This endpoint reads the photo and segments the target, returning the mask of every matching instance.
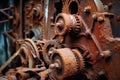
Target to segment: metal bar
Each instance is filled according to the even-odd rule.
[[[4,69],[11,63],[20,52],[21,48],[19,50],[18,49],[16,53],[14,53],[14,55],[9,58],[6,62],[6,63],[3,64],[0,68],[0,72],[4,71],[2,70]]]
[[[45,7],[44,5],[45,10],[44,21],[45,22],[43,30],[43,37],[44,39],[48,39],[48,17],[49,13],[48,15],[49,11],[48,13],[49,9],[48,11],[49,4],[49,0],[45,0]]]
[[[23,29],[23,0],[20,0],[20,33],[19,31],[20,35],[19,33],[21,40],[23,37],[23,31],[22,33]]]
[[[14,42],[16,41],[15,38],[14,38],[6,32],[3,32],[4,35],[8,37],[8,38]]]
[[[0,12],[7,16],[9,18],[10,15],[4,11],[2,10],[0,10]]]
[[[10,20],[8,19],[4,20],[1,20],[0,23],[8,22]]]
[[[86,24],[81,16],[79,16],[81,20],[82,21],[84,26],[85,26],[86,32],[89,33],[93,41],[100,53],[100,55],[103,55],[103,52],[101,46],[100,48],[100,44],[94,34],[91,33],[90,29],[89,29],[87,24]]]
[[[12,8],[10,7],[2,9],[0,9],[0,10],[4,11],[9,10]]]

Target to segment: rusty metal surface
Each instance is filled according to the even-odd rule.
[[[13,30],[2,33],[7,37],[11,39],[15,46],[16,51],[7,62],[0,67],[0,73],[6,73],[5,76],[7,77],[0,77],[0,78],[4,79],[13,80],[120,80],[120,60],[119,62],[120,54],[120,40],[119,36],[120,32],[119,15],[118,5],[120,4],[119,0],[114,1],[112,0],[35,0],[37,1],[31,0],[26,1],[22,0],[18,0],[20,1],[15,1],[15,7],[9,7],[4,9],[0,9],[2,13],[9,17],[7,21],[11,20],[12,26],[14,26]],[[14,9],[14,14],[10,17],[5,11],[10,9]],[[10,69],[5,72],[4,71],[10,63],[15,67],[11,66]],[[117,31],[115,34],[115,29],[119,29]],[[5,21],[1,21],[1,23],[3,22]]]

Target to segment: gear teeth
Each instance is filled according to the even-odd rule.
[[[85,67],[84,60],[80,52],[76,49],[72,49],[73,52],[76,58],[77,63],[78,65],[78,69],[77,67],[78,71],[82,71],[84,68]]]
[[[76,20],[76,28],[80,28],[81,25],[80,20],[78,16],[79,15],[74,15],[74,16]]]

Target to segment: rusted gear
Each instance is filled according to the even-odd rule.
[[[82,26],[83,26],[81,21],[79,17],[80,16],[76,14],[74,15],[73,15],[75,20],[74,20],[73,24],[74,22],[74,26],[71,26],[70,32],[75,33],[73,34],[77,34],[81,32],[81,30]]]
[[[93,64],[95,61],[93,57],[93,53],[92,55],[87,49],[82,55],[85,61],[90,64]]]
[[[68,16],[71,16],[65,13],[59,13],[61,14],[57,14],[59,15],[57,16],[55,21],[56,23],[55,27],[55,31],[56,35],[64,35],[67,31],[68,27],[72,26],[71,25],[70,17]]]
[[[79,65],[78,69],[81,71],[83,68],[84,70],[85,65],[83,57],[80,52],[76,49],[72,49],[72,51],[74,54]]]
[[[54,49],[56,49],[60,48],[59,42],[58,44],[56,41],[57,40],[47,40],[49,41],[44,41],[43,52],[43,57],[46,64],[50,64],[50,57],[53,53]]]
[[[55,33],[58,35],[63,35],[69,31],[70,32],[75,34],[80,33],[81,29],[82,25],[83,26],[81,21],[79,17],[79,15],[75,14],[77,15],[72,15],[64,13],[60,13],[60,15],[59,13],[56,19]]]
[[[52,73],[58,80],[62,80],[67,77],[78,74],[80,70],[80,68],[84,67],[80,65],[79,66],[79,62],[81,64],[82,63],[83,65],[82,61],[80,61],[82,62],[78,61],[78,56],[79,58],[83,56],[80,55],[76,53],[79,53],[75,50],[73,50],[73,53],[71,49],[67,48],[63,48],[61,49],[56,49],[54,52],[54,53],[51,58],[51,61],[53,64],[56,63],[58,64],[58,67],[53,69]]]
[[[102,61],[98,61],[98,62],[92,65],[91,68],[85,70],[84,68],[85,72],[85,74],[87,78],[87,79],[92,80],[99,80],[99,77],[105,75],[105,70],[104,72],[103,66],[100,66],[103,64]],[[101,79],[100,78],[100,80],[101,80]]]

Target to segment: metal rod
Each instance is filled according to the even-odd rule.
[[[20,35],[21,40],[23,37],[23,32],[22,34],[23,28],[23,0],[20,0],[20,33],[19,31]]]
[[[1,20],[0,23],[8,22],[10,20],[8,19],[4,20]]]
[[[9,18],[10,15],[4,11],[2,10],[0,10],[0,12],[7,16]]]
[[[4,69],[11,63],[20,52],[21,51],[21,47],[20,49],[18,49],[16,53],[12,54],[14,55],[10,57],[0,68],[0,72],[4,71],[2,70]]]
[[[43,37],[44,39],[48,39],[48,17],[49,13],[48,15],[49,11],[48,8],[49,10],[49,0],[45,0],[44,6],[45,4],[44,9],[45,7],[45,13],[44,18],[45,16],[44,20],[45,24],[44,23],[43,33]]]
[[[82,21],[84,26],[85,26],[86,32],[88,32],[90,35],[93,41],[100,53],[98,54],[103,55],[103,52],[101,46],[100,48],[100,44],[94,34],[91,33],[90,29],[89,29],[87,24],[86,24],[81,16],[79,16],[81,20]]]
[[[14,42],[16,41],[15,38],[14,38],[6,32],[4,32],[2,33]]]
[[[8,8],[0,9],[0,10],[7,11],[5,10],[10,10],[11,8],[9,6]]]

